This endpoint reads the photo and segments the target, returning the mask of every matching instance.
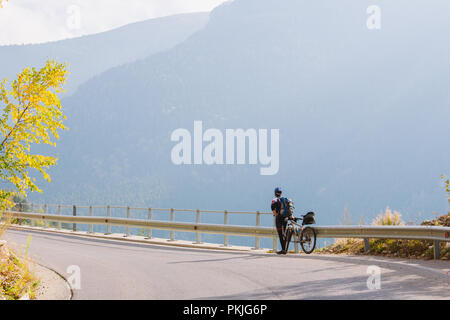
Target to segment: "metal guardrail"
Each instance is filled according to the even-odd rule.
[[[417,240],[425,240],[445,242],[450,242],[450,227],[424,226],[366,226],[362,225],[360,226],[328,226],[314,227],[318,232],[318,237],[325,238],[364,238],[394,239]]]
[[[213,229],[215,225],[209,225],[208,229],[203,228],[193,231],[196,232],[196,243],[201,243],[200,234],[205,233],[224,234],[224,246],[228,246],[228,236],[232,235],[251,236],[255,237],[255,249],[259,249],[261,246],[260,238],[264,237],[257,232],[250,230],[251,235],[240,232],[235,232],[238,228],[246,226],[232,226],[234,231],[227,232],[220,231],[220,226],[229,226],[229,217],[234,214],[255,215],[255,227],[261,226],[261,216],[266,215],[272,215],[272,212],[248,211],[209,210],[189,209],[157,208],[151,208],[120,206],[100,206],[49,204],[35,204],[29,203],[25,204],[17,203],[14,208],[14,213],[28,211],[34,213],[48,215],[48,212],[51,208],[56,209],[57,215],[67,219],[68,212],[72,217],[77,217],[74,221],[62,220],[52,217],[52,220],[39,217],[31,220],[43,220],[45,228],[47,225],[47,221],[57,222],[59,230],[61,227],[61,223],[73,223],[73,232],[77,229],[76,224],[89,224],[89,232],[93,231],[92,225],[101,224],[106,225],[106,234],[111,234],[111,226],[122,226],[126,227],[125,235],[128,236],[130,227],[147,228],[146,236],[151,239],[153,229],[170,231],[169,241],[175,240],[175,231],[192,232],[192,224],[175,223],[175,214],[195,213],[195,224],[201,224],[201,218],[202,214],[223,214],[224,225],[218,225],[219,229]],[[170,228],[164,221],[153,220],[153,216],[157,213],[168,213],[170,218],[170,222],[174,222],[174,228]],[[83,220],[78,220],[80,209],[89,210],[89,217],[100,218],[100,220],[91,220],[94,222],[87,222]],[[135,211],[146,212],[146,220],[140,219],[130,219]],[[95,216],[93,210],[103,209],[105,215]],[[121,216],[122,217],[114,217],[113,211],[118,209],[122,209]],[[277,233],[273,231],[273,244],[275,249],[277,245]],[[143,221],[152,221],[151,225],[142,225]],[[129,223],[128,223],[121,218],[125,216]],[[218,230],[213,233],[209,230]],[[104,222],[106,217],[109,222]],[[133,225],[130,220],[135,220]],[[61,214],[65,210],[65,215]],[[267,228],[270,230],[275,228]],[[86,218],[86,215],[81,218]]]
[[[147,229],[147,237],[151,238],[153,229],[170,231],[169,240],[175,240],[174,231],[191,232],[196,232],[196,243],[200,243],[200,233],[224,235],[224,246],[228,246],[228,235],[255,237],[255,249],[260,249],[260,238],[273,238],[273,250],[277,248],[278,235],[274,227],[267,227],[261,226],[261,215],[271,215],[271,212],[226,211],[190,209],[144,208],[135,208],[123,206],[95,206],[39,205],[41,212],[23,212],[21,205],[16,205],[15,210],[10,212],[14,218],[29,219],[33,221],[40,220],[44,221],[44,227],[48,227],[48,222],[57,222],[57,228],[61,228],[61,223],[73,223],[73,231],[77,231],[77,224],[89,224],[89,233],[92,233],[92,225],[107,225],[107,234],[111,232],[111,226],[118,226],[127,227],[125,236],[129,236],[129,227],[142,228]],[[368,249],[368,238],[421,240],[434,241],[435,258],[439,258],[439,242],[450,242],[450,227],[414,226],[314,226],[318,238],[361,238],[365,240],[365,248]],[[229,225],[228,220],[229,214],[252,214],[256,216],[255,226]],[[201,213],[222,213],[224,218],[224,224],[213,224],[201,223]],[[174,221],[175,212],[191,212],[196,214],[195,223]],[[156,211],[170,213],[170,221],[153,220],[151,214]],[[131,210],[147,210],[147,219],[131,219]],[[111,216],[111,209],[126,209],[126,218],[116,217]],[[106,209],[106,216],[93,216],[93,208],[101,208]],[[79,216],[76,211],[81,208],[89,208],[89,216]],[[72,209],[72,215],[62,215],[60,210],[64,207]],[[57,208],[57,214],[47,214],[48,209],[53,206]],[[28,211],[33,209],[37,205],[29,205]]]

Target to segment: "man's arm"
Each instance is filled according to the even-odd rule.
[[[278,215],[277,204],[279,204],[279,202],[275,199],[273,199],[271,205],[271,209],[274,216],[277,216]]]

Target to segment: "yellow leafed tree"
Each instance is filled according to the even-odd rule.
[[[65,118],[62,112],[60,101],[57,94],[63,91],[62,87],[66,80],[67,74],[67,66],[50,60],[42,69],[25,68],[8,87],[7,79],[0,83],[0,105],[3,109],[3,113],[0,117],[1,140],[0,145],[0,179],[4,187],[0,191],[0,210],[4,210],[10,207],[12,195],[16,192],[25,195],[27,191],[41,191],[35,183],[35,179],[32,175],[33,171],[40,172],[45,180],[50,181],[47,169],[56,164],[57,158],[31,153],[32,144],[46,144],[54,146],[53,139],[59,139],[58,130],[66,129],[62,122]]]

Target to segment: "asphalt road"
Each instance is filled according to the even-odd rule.
[[[346,257],[338,256],[293,254],[285,256],[264,253],[220,251],[172,247],[159,245],[142,244],[33,231],[8,230],[4,236],[11,248],[23,253],[27,242],[28,234],[32,236],[29,248],[29,254],[35,261],[56,271],[67,278],[73,276],[73,270],[80,270],[80,288],[73,290],[73,299],[450,299],[450,261],[419,261],[362,257]],[[368,289],[367,282],[369,276],[368,267],[374,265],[380,268],[380,289]]]

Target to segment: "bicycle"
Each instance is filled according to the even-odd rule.
[[[284,231],[285,241],[285,251],[288,252],[289,245],[292,238],[294,243],[300,243],[303,250],[306,254],[310,254],[314,251],[316,244],[316,233],[315,229],[306,225],[315,224],[314,216],[314,212],[309,212],[305,215],[301,215],[301,218],[288,219],[288,223]],[[302,225],[296,222],[302,219]]]

